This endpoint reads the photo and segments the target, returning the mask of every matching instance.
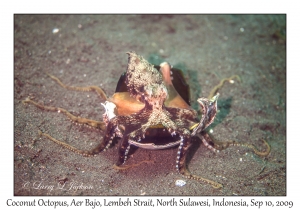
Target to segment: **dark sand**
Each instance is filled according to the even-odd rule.
[[[279,15],[127,15],[15,15],[14,27],[14,195],[216,195],[286,195],[286,16]],[[212,127],[214,138],[224,141],[229,139],[254,144],[261,150],[266,149],[260,139],[266,139],[273,149],[267,158],[260,158],[248,149],[239,147],[232,147],[216,154],[197,142],[192,149],[188,167],[191,172],[223,184],[225,188],[215,189],[205,183],[185,179],[175,171],[175,161],[177,148],[155,151],[137,149],[130,157],[126,164],[138,163],[143,160],[151,160],[155,163],[145,163],[137,167],[122,171],[117,171],[111,167],[118,159],[117,143],[107,151],[91,158],[82,157],[38,135],[39,129],[78,148],[88,149],[93,147],[101,140],[102,132],[73,124],[62,114],[44,111],[32,105],[24,105],[20,102],[30,95],[35,101],[51,106],[62,107],[79,116],[98,120],[102,120],[103,108],[100,104],[104,101],[94,93],[68,91],[59,86],[45,74],[47,72],[61,78],[64,83],[77,86],[97,85],[103,88],[109,96],[113,94],[120,75],[127,69],[127,51],[135,51],[157,65],[162,59],[185,70],[185,75],[191,87],[193,103],[199,97],[207,97],[211,89],[223,78],[236,74],[241,77],[243,83],[226,84],[220,91],[219,105],[220,109],[215,123]],[[174,186],[177,179],[188,181],[184,187]],[[72,183],[93,189],[69,189]],[[58,188],[58,183],[65,184],[64,190]],[[58,34],[51,31],[55,28],[59,28]]]

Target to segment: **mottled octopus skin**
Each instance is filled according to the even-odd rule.
[[[188,149],[191,145],[192,132],[195,134],[200,132],[210,124],[215,116],[217,107],[216,101],[211,102],[207,99],[199,99],[200,105],[205,113],[203,112],[203,118],[200,125],[201,130],[198,129],[190,130],[190,127],[200,122],[199,121],[196,111],[189,107],[185,109],[183,108],[167,107],[164,103],[168,96],[168,92],[161,73],[155,69],[153,65],[149,64],[143,57],[138,55],[134,52],[128,52],[128,66],[126,74],[126,84],[131,96],[144,103],[144,107],[139,112],[126,116],[117,116],[110,120],[107,125],[106,134],[102,143],[98,150],[93,152],[100,151],[110,145],[114,137],[121,137],[121,144],[119,148],[119,158],[116,164],[117,166],[121,165],[126,161],[130,146],[129,141],[136,141],[138,142],[145,138],[146,130],[159,125],[164,127],[175,140],[179,140],[179,144],[176,162],[176,169],[182,174],[190,178],[195,178],[187,171],[185,163]]]
[[[119,166],[125,163],[131,145],[148,149],[163,149],[179,145],[176,160],[176,167],[179,172],[187,178],[194,179],[206,182],[217,188],[223,187],[219,183],[191,174],[186,167],[186,159],[188,151],[192,144],[192,136],[198,136],[206,147],[216,152],[231,146],[244,146],[250,148],[258,155],[263,156],[267,156],[270,151],[270,146],[264,141],[268,148],[265,152],[258,151],[253,145],[238,143],[234,141],[222,142],[216,142],[212,140],[205,130],[214,120],[217,113],[217,101],[219,94],[213,96],[218,89],[222,86],[225,81],[237,76],[235,75],[228,79],[223,79],[219,85],[212,91],[211,98],[200,98],[197,100],[201,109],[201,116],[199,116],[178,93],[173,86],[171,76],[171,66],[167,63],[162,63],[159,71],[142,57],[134,52],[128,52],[128,65],[126,73],[126,88],[128,92],[115,93],[112,97],[107,98],[101,88],[95,86],[83,87],[76,87],[65,85],[56,76],[48,75],[64,88],[79,91],[95,91],[103,98],[107,100],[103,105],[107,111],[103,115],[103,122],[78,117],[71,114],[65,109],[41,105],[29,98],[21,102],[25,103],[31,103],[42,109],[50,111],[57,111],[65,114],[74,122],[91,126],[100,129],[105,129],[105,134],[101,143],[95,148],[89,151],[83,151],[61,141],[55,139],[48,134],[40,132],[38,132],[56,143],[65,147],[84,156],[93,156],[107,149],[111,144],[114,138],[120,138],[119,155],[116,165]],[[174,140],[170,143],[155,145],[151,143],[147,145],[142,141],[150,131],[156,131],[160,129],[166,130],[169,137]]]

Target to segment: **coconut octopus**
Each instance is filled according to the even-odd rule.
[[[196,136],[201,139],[204,145],[211,150],[217,152],[230,146],[244,146],[252,149],[254,153],[260,156],[267,156],[270,151],[270,146],[263,140],[267,146],[267,150],[263,152],[258,151],[253,145],[238,143],[234,141],[222,142],[215,142],[205,130],[215,119],[217,112],[217,100],[219,96],[218,90],[226,80],[230,80],[237,76],[222,80],[219,85],[215,87],[209,98],[200,98],[196,101],[200,104],[201,113],[200,115],[190,106],[189,99],[189,89],[182,91],[180,87],[173,85],[173,78],[181,81],[181,85],[188,87],[184,80],[181,71],[171,67],[169,63],[165,62],[157,66],[151,64],[141,56],[133,52],[127,52],[128,56],[128,62],[127,71],[121,76],[115,93],[112,97],[108,98],[100,87],[95,86],[81,87],[67,86],[54,76],[48,75],[63,87],[67,89],[81,91],[94,91],[107,101],[103,104],[106,110],[103,116],[103,122],[74,116],[65,109],[47,106],[42,105],[28,98],[22,103],[30,103],[42,109],[52,111],[57,111],[65,114],[73,121],[80,124],[85,124],[100,129],[105,130],[105,135],[99,145],[90,151],[83,151],[54,138],[48,134],[40,131],[40,134],[44,136],[58,144],[84,156],[93,156],[109,148],[115,138],[121,139],[119,150],[119,156],[115,167],[121,169],[127,159],[129,151],[132,146],[147,149],[163,149],[178,146],[178,150],[176,158],[176,170],[186,178],[207,182],[216,188],[221,188],[222,184],[213,181],[190,173],[186,165],[186,160],[189,149],[192,145],[192,138]],[[154,141],[159,137],[171,139],[170,141],[164,142]],[[150,142],[144,142],[144,140],[150,136]]]

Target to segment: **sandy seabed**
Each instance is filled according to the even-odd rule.
[[[14,20],[14,195],[177,195],[263,195],[282,196],[286,195],[286,32],[286,15],[15,15]],[[29,96],[41,104],[65,108],[75,115],[101,121],[104,108],[99,104],[105,102],[93,92],[79,92],[65,90],[47,76],[46,72],[56,76],[66,84],[77,86],[96,85],[104,89],[108,96],[113,94],[120,76],[127,68],[127,51],[135,51],[154,64],[166,61],[183,70],[191,89],[191,98],[193,107],[197,107],[196,101],[197,97],[207,97],[210,91],[222,79],[236,74],[241,77],[242,83],[227,84],[220,90],[219,111],[216,121],[211,127],[214,137],[220,141],[233,140],[254,144],[261,150],[265,149],[261,139],[265,139],[271,146],[271,153],[265,158],[260,158],[247,148],[232,147],[215,154],[198,141],[191,150],[188,167],[192,173],[223,184],[223,189],[214,189],[210,185],[193,180],[187,180],[177,173],[175,166],[177,148],[156,151],[137,149],[130,156],[126,164],[133,164],[145,160],[154,161],[123,171],[117,171],[111,167],[118,159],[118,141],[108,150],[95,157],[87,158],[71,152],[38,135],[39,130],[46,132],[56,138],[82,149],[91,149],[100,141],[103,132],[73,124],[63,114],[41,110],[32,105],[25,105],[20,102]],[[180,187],[175,185],[175,180],[186,180],[186,186]]]

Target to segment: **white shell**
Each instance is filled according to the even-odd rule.
[[[105,112],[104,115],[107,115],[108,119],[110,120],[114,117],[116,116],[115,111],[116,105],[114,103],[107,101],[105,101],[104,105],[102,102],[101,105],[105,108]]]

